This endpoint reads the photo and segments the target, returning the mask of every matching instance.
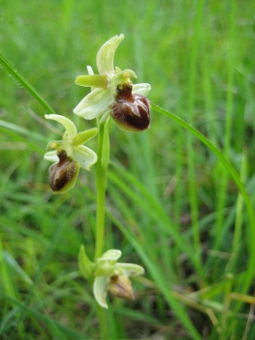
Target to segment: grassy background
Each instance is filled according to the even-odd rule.
[[[110,307],[107,313],[108,339],[253,339],[255,335],[253,307],[254,300],[253,263],[254,226],[236,184],[211,151],[192,134],[155,109],[151,111],[151,129],[140,134],[123,133],[111,122],[111,158],[107,196],[106,242],[105,249],[114,248],[123,250],[122,261],[138,263],[146,267],[146,276],[133,281],[137,299],[132,303],[110,298]],[[253,203],[255,190],[254,128],[255,6],[254,1],[152,1],[34,1],[2,1],[0,8],[0,51],[56,113],[72,118],[80,129],[95,127],[95,121],[87,122],[73,115],[72,110],[88,90],[74,85],[75,76],[86,73],[86,65],[91,65],[96,71],[95,56],[100,46],[113,35],[122,33],[126,36],[115,55],[115,64],[121,68],[131,68],[137,73],[139,82],[149,82],[153,87],[148,99],[188,122],[207,137],[231,163],[239,174]],[[4,339],[89,339],[100,338],[96,306],[89,286],[78,271],[77,256],[81,244],[85,244],[89,254],[93,259],[95,226],[95,172],[81,172],[78,184],[71,192],[61,196],[53,196],[48,185],[48,163],[42,158],[48,141],[61,136],[62,132],[57,124],[52,124],[44,120],[44,115],[50,111],[27,92],[15,78],[10,76],[5,68],[0,68],[0,145],[1,149],[0,176],[0,306],[0,337]],[[96,141],[92,140],[88,145],[96,149]]]

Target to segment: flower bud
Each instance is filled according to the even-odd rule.
[[[49,180],[51,188],[54,192],[59,193],[63,193],[68,191],[73,188],[79,173],[79,167],[80,169],[79,163],[72,161],[72,159],[67,156],[66,152],[63,150],[57,153],[57,154],[59,158],[59,162],[52,165],[49,170]]]
[[[128,277],[121,275],[122,276],[116,275],[114,275],[110,277],[110,282],[108,283],[107,290],[114,296],[127,300],[132,300],[134,299],[134,295],[131,282]]]
[[[135,132],[142,131],[149,128],[150,122],[150,103],[148,99],[144,96],[140,94],[132,94],[132,89],[133,87],[131,83],[125,83],[117,86],[117,90],[116,101],[110,105],[111,115],[114,120],[118,126],[121,130]]]

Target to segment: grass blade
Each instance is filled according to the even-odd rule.
[[[40,95],[26,80],[15,68],[0,52],[0,63],[7,71],[7,72],[15,78],[21,86],[25,88],[35,99],[47,112],[51,113],[55,113],[55,112]]]

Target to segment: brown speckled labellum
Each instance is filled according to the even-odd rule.
[[[60,151],[59,153],[58,151],[59,162],[55,164],[52,165],[49,170],[49,178],[50,186],[53,191],[58,193],[62,193],[67,191],[71,189],[74,185],[78,175],[79,171],[79,164],[75,162],[72,161],[67,155],[65,151]]]
[[[110,278],[110,281],[107,287],[108,291],[114,296],[127,300],[132,300],[134,299],[134,295],[131,282],[128,277],[124,276],[114,275]]]
[[[142,131],[149,128],[150,122],[150,103],[148,99],[144,96],[139,94],[132,94],[132,84],[128,83],[124,83],[117,86],[117,90],[116,101],[110,105],[111,115],[114,120],[120,129],[126,131],[130,131],[135,132]]]

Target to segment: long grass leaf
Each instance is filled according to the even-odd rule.
[[[238,174],[234,168],[227,159],[221,151],[217,148],[202,134],[197,130],[183,120],[179,118],[175,115],[159,107],[152,103],[152,108],[156,111],[163,114],[190,132],[195,136],[215,154],[228,173],[232,178],[236,184],[242,196],[246,206],[249,217],[251,237],[250,237],[248,246],[250,250],[250,254],[248,258],[247,274],[244,280],[241,290],[242,293],[246,293],[251,283],[254,276],[255,258],[255,246],[254,248],[255,240],[255,218],[252,204],[249,196]],[[240,306],[240,304],[237,304],[237,310]]]
[[[15,78],[21,86],[25,88],[35,99],[38,103],[45,108],[47,112],[53,113],[55,112],[40,95],[29,83],[15,68],[0,52],[0,63],[7,71],[7,72]]]

